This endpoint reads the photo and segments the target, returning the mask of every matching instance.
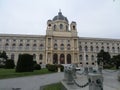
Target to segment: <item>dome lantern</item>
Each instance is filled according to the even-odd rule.
[[[53,19],[53,21],[59,20],[63,20],[67,22],[68,24],[68,19],[64,16],[63,16],[61,11],[59,11],[57,17],[56,15]]]

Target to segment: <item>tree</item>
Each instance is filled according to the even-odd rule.
[[[5,64],[8,58],[8,57],[5,51],[1,52],[0,53],[0,68],[6,67],[5,66]]]
[[[7,60],[8,57],[5,51],[4,51],[0,54],[0,58],[2,58],[6,60]]]
[[[104,52],[106,51],[102,50],[97,54],[97,61],[99,66],[101,63],[106,64],[111,64],[111,57],[109,53],[110,52]]]
[[[13,69],[15,67],[14,60],[10,59],[8,59],[5,64],[5,68],[8,69]]]
[[[16,70],[16,72],[32,72],[33,70],[33,55],[25,54],[20,54],[18,60]]]
[[[120,63],[120,53],[119,55],[113,56],[111,60],[112,60],[112,61],[116,67],[116,69],[119,69]]]

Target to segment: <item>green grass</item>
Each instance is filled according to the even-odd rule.
[[[53,84],[44,86],[43,90],[62,90],[62,84],[60,83],[57,83]]]
[[[0,69],[0,79],[10,78],[21,77],[26,76],[39,75],[45,74],[54,73],[47,70],[48,69],[35,70],[32,72],[23,72],[21,73],[15,72],[15,69]]]
[[[112,67],[106,68],[103,67],[103,69],[113,70],[117,70],[115,66],[110,66]]]
[[[108,69],[112,70],[116,70],[116,69],[115,65],[114,67]]]

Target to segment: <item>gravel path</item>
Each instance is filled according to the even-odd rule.
[[[62,80],[63,80],[64,76],[64,73],[60,72],[59,73],[49,74],[43,75],[33,76],[23,77],[17,78],[5,79],[1,79],[0,82],[0,90],[40,90],[40,86],[41,86],[54,83],[59,82]],[[117,73],[119,72],[114,72],[112,73],[104,71],[103,72],[104,80],[103,85],[104,83],[104,90],[120,90],[120,83],[117,79]],[[84,83],[85,83],[86,79],[82,78],[83,79],[85,80],[79,81],[77,82],[80,82],[81,84]],[[81,88],[81,90],[90,90],[87,88],[89,88],[88,86],[84,88]]]

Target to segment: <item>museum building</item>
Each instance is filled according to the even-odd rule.
[[[77,25],[75,21],[73,21],[69,24],[67,17],[63,16],[61,11],[59,11],[57,16],[55,16],[52,20],[48,20],[47,22],[46,35],[38,35],[12,34],[0,34],[0,51],[6,51],[7,54],[9,58],[14,60],[15,64],[17,63],[18,58],[19,54],[21,54],[25,53],[33,55],[34,60],[38,61],[37,62],[37,63],[48,64],[65,64],[78,63],[82,65],[95,65],[97,60],[97,53],[99,53],[101,49],[102,50],[109,52],[111,56],[116,55],[120,53],[120,39],[116,39],[100,38],[93,38],[83,37],[79,37],[77,31]]]

